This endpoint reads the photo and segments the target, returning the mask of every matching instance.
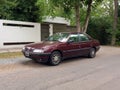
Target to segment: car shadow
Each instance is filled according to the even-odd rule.
[[[74,62],[87,59],[89,59],[85,56],[77,56],[79,57],[74,57],[65,59],[61,62],[64,63]]]
[[[30,59],[26,61],[22,61],[21,64],[25,66],[37,68],[50,67],[51,65],[43,63],[38,63]],[[62,63],[61,61],[60,65],[63,64],[75,62],[82,60],[86,60],[88,58],[85,56],[78,56],[80,57],[75,57],[69,58],[62,60]]]
[[[21,62],[22,65],[30,67],[39,68],[45,67],[49,65],[42,63],[38,63],[32,60],[29,60]]]

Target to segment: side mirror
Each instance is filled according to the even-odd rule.
[[[75,41],[71,40],[68,40],[67,44],[68,43],[69,44]]]

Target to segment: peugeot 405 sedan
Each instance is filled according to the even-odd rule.
[[[96,56],[96,52],[100,49],[100,45],[99,41],[92,38],[87,34],[81,33],[70,33],[66,32],[68,33],[57,33],[47,38],[46,40],[39,43],[34,43],[26,45],[22,50],[23,53],[25,57],[29,58],[37,62],[42,62],[49,63],[49,64],[54,66],[59,64],[63,59],[72,57],[81,56],[88,56],[90,58],[94,58]]]

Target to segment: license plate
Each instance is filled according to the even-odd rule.
[[[29,52],[27,51],[25,51],[25,55],[28,56],[29,56]]]

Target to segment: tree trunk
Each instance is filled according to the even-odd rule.
[[[92,5],[92,1],[94,0],[89,0],[88,6],[87,9],[86,17],[84,25],[82,30],[85,34],[86,33],[89,21],[90,17],[91,9]]]
[[[78,4],[76,4],[75,8],[76,18],[76,22],[77,32],[81,32],[81,31],[80,18],[80,8]]]
[[[116,31],[117,27],[118,15],[118,0],[114,0],[114,16],[113,29],[114,30],[112,36],[111,45],[115,45],[116,39]]]

